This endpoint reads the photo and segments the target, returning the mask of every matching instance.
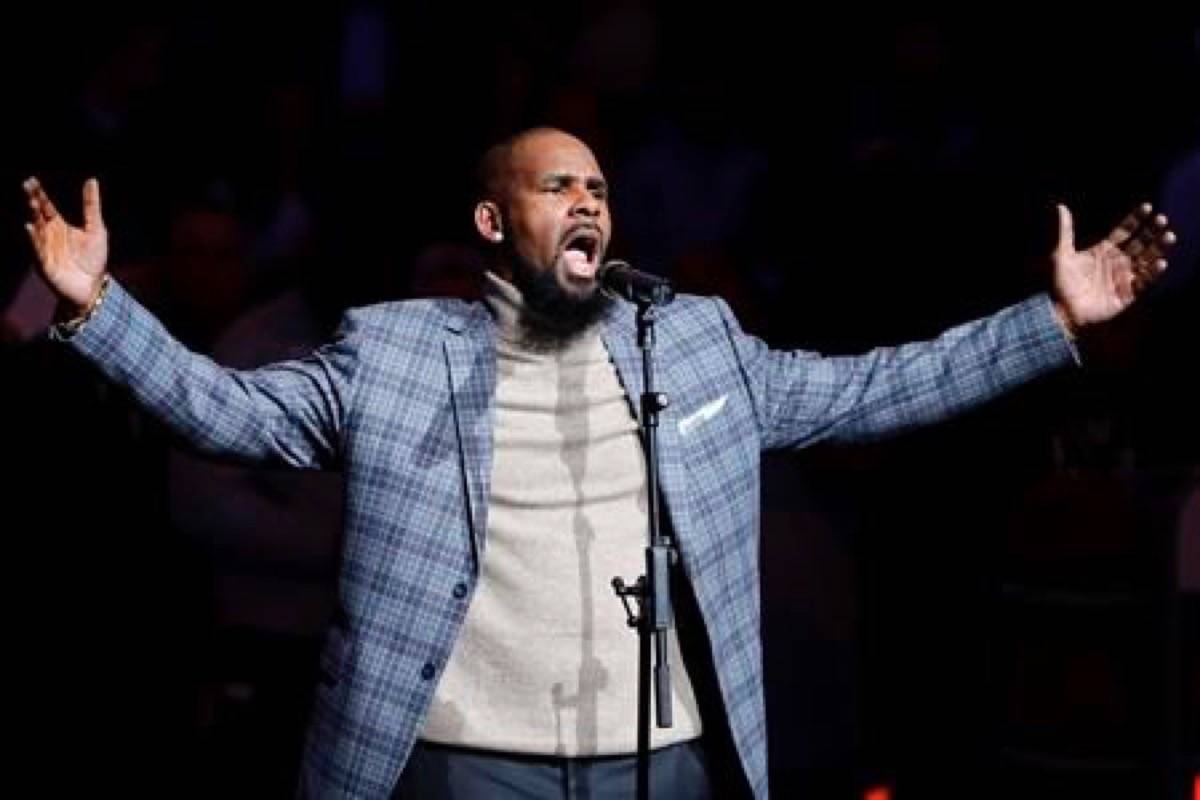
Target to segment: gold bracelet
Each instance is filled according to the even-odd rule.
[[[111,275],[107,272],[102,279],[100,288],[85,310],[75,317],[60,324],[59,328],[62,333],[69,336],[78,332],[86,323],[92,319],[101,305],[106,295],[110,282]]]

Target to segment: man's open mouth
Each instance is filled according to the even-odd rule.
[[[566,235],[563,250],[563,257],[568,273],[573,277],[589,279],[594,277],[601,245],[601,236],[598,229],[589,226],[574,229]]]

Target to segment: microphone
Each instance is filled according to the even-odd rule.
[[[602,265],[598,271],[597,279],[603,288],[631,302],[641,305],[667,305],[675,299],[675,291],[670,282],[663,278],[633,269],[627,262],[619,260],[611,260]]]

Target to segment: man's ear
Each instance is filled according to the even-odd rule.
[[[491,243],[497,244],[503,241],[504,233],[501,213],[497,204],[492,201],[480,201],[475,208],[475,222],[477,230],[482,238]]]

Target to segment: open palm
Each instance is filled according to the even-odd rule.
[[[1175,241],[1174,235],[1167,227],[1167,219],[1162,214],[1155,215],[1149,203],[1140,206],[1128,215],[1099,243],[1083,251],[1075,251],[1072,215],[1066,206],[1059,205],[1059,239],[1053,255],[1055,296],[1071,325],[1077,329],[1112,319],[1135,301],[1166,267],[1165,252]]]
[[[25,225],[37,255],[41,274],[60,297],[80,307],[86,306],[95,295],[105,272],[108,254],[108,235],[102,220],[99,185],[95,179],[86,180],[83,190],[83,227],[72,226],[60,214],[36,178],[30,178],[24,184],[31,212],[31,221]]]

